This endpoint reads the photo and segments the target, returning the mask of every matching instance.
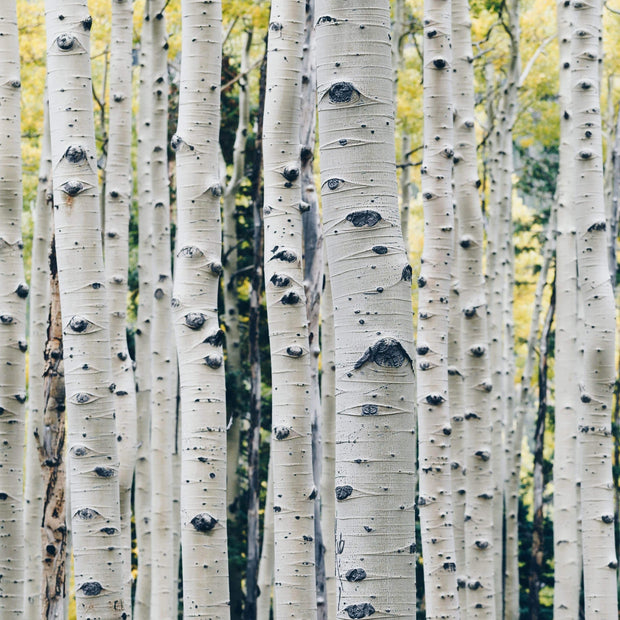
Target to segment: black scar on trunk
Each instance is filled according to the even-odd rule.
[[[373,362],[381,367],[390,367],[394,368],[401,367],[405,361],[411,362],[411,358],[400,343],[400,342],[393,338],[382,338],[366,350],[360,359],[354,364],[354,369],[359,369],[368,362]]]

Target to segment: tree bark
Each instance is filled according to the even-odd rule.
[[[71,481],[72,533],[76,591],[77,617],[83,619],[90,617],[122,618],[127,613],[123,601],[121,535],[117,447],[113,397],[115,386],[112,379],[109,326],[102,250],[90,73],[89,34],[92,23],[85,0],[68,4],[54,0],[47,0],[46,5],[49,92],[55,215],[55,233],[63,332],[68,431],[68,450]]]
[[[257,584],[258,588],[257,605],[257,611],[256,616],[257,620],[270,620],[270,615],[272,603],[272,595],[274,576],[274,515],[273,508],[274,504],[273,491],[273,473],[270,459],[267,487],[267,493],[264,511],[263,540],[259,567]]]

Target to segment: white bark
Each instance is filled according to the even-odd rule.
[[[26,298],[29,290],[25,280],[22,254],[21,223],[22,208],[20,106],[20,72],[16,1],[6,0],[0,6],[0,97],[0,272],[0,446],[0,559],[0,616],[16,616],[22,614],[25,573],[23,470],[26,387],[25,382],[26,318]]]
[[[578,516],[576,456],[577,452],[577,412],[581,405],[578,388],[579,375],[578,371],[577,308],[577,284],[575,223],[573,210],[572,179],[573,152],[571,146],[572,121],[571,117],[570,28],[571,7],[562,0],[556,3],[560,57],[560,164],[557,185],[556,284],[555,387],[555,446],[553,466],[554,504],[554,619],[559,620],[571,620],[579,616],[579,603],[581,571],[577,527]]]
[[[309,619],[316,617],[314,502],[317,492],[313,481],[310,406],[310,358],[302,260],[302,233],[300,173],[300,144],[301,76],[304,27],[304,3],[291,0],[273,0],[270,18],[263,141],[265,190],[264,204],[265,246],[265,276],[272,370],[272,451],[274,482],[274,614],[276,619],[293,618]]]
[[[138,441],[135,474],[135,497],[134,506],[138,555],[138,571],[134,609],[135,620],[150,620],[151,572],[151,548],[152,526],[151,512],[150,433],[152,383],[151,370],[151,340],[153,301],[152,268],[152,204],[151,181],[152,134],[151,130],[152,104],[151,76],[153,55],[150,22],[144,19],[141,36],[140,60],[139,107],[137,122],[138,143],[137,148],[138,225],[139,237],[138,258],[139,296],[136,336],[136,388]],[[144,15],[148,17],[150,0],[146,1]]]
[[[107,312],[105,278],[102,253],[90,71],[89,34],[92,23],[85,1],[65,2],[46,0],[49,98],[54,188],[55,229],[64,343],[67,404],[69,467],[71,480],[72,531],[77,609],[78,618],[96,617],[121,618],[125,613],[123,602],[117,444],[112,393],[114,389],[110,359],[109,317]]]
[[[44,407],[45,403],[43,374],[45,364],[44,353],[47,336],[47,323],[50,311],[50,283],[49,256],[51,236],[51,190],[51,150],[48,108],[46,92],[44,106],[44,125],[42,138],[38,185],[33,217],[34,221],[30,291],[30,348],[28,370],[28,415],[26,433],[26,458],[24,495],[25,499],[24,526],[26,532],[36,532],[40,530],[43,511],[43,482],[39,457],[42,441]],[[24,610],[26,617],[39,618],[41,613],[42,553],[40,536],[26,536],[26,565],[28,569],[26,574],[24,596]]]
[[[218,312],[219,278],[222,272],[220,202],[222,188],[219,182],[219,131],[222,28],[220,2],[212,2],[207,6],[200,0],[182,0],[183,51],[181,69],[178,128],[172,141],[177,163],[177,231],[173,311],[179,361],[181,406],[181,530],[183,553],[183,582],[184,614],[186,618],[226,619],[230,617],[228,580],[226,474],[226,390],[222,347],[224,334],[219,325]]]
[[[414,490],[415,477],[415,400],[411,295],[411,268],[407,263],[398,209],[394,140],[394,114],[389,37],[389,2],[363,1],[354,10],[334,0],[317,1],[317,70],[324,226],[334,302],[336,353],[336,557],[339,591],[337,618],[391,615],[414,619],[416,606],[415,581]]]
[[[597,0],[573,4],[573,25],[571,48],[571,86],[574,123],[573,129],[574,185],[579,283],[584,310],[584,361],[580,387],[582,404],[578,424],[582,463],[581,497],[583,540],[583,558],[586,618],[611,618],[617,615],[616,560],[614,542],[614,506],[613,502],[611,417],[612,393],[615,377],[615,311],[613,294],[609,277],[603,185],[599,71],[601,27],[601,5]]]
[[[129,223],[132,191],[131,160],[132,45],[133,23],[132,1],[114,0],[112,4],[112,39],[110,65],[109,139],[107,148],[104,241],[106,276],[110,317],[110,330],[113,380],[116,385],[114,397],[120,465],[119,478],[121,509],[121,528],[124,571],[123,580],[125,609],[130,610],[132,581],[131,568],[131,495],[136,457],[137,433],[136,391],[132,360],[128,350],[126,332],[127,283],[129,259]]]
[[[259,592],[257,599],[257,603],[256,620],[270,620],[270,614],[272,602],[272,594],[274,578],[274,511],[273,512],[274,501],[272,461],[270,459],[267,487],[267,493],[264,511],[263,540],[257,581]]]
[[[457,590],[453,522],[450,445],[450,404],[448,400],[448,357],[449,303],[453,257],[453,207],[452,184],[453,128],[451,25],[451,2],[426,0],[424,6],[424,156],[422,168],[422,188],[424,212],[424,246],[418,283],[417,383],[419,450],[419,493],[418,504],[420,518],[427,618],[458,617],[459,604]]]

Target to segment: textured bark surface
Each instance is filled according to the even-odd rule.
[[[219,278],[222,272],[220,201],[222,190],[219,180],[218,144],[220,100],[221,46],[221,3],[213,2],[207,6],[200,0],[182,0],[183,50],[181,72],[178,127],[172,141],[177,163],[177,231],[174,293],[172,302],[178,350],[184,352],[179,357],[181,408],[181,529],[183,553],[183,592],[185,617],[225,620],[230,617],[228,576],[226,477],[226,392],[223,351],[224,332],[219,327],[218,308]]]
[[[301,170],[299,138],[300,134],[301,78],[304,25],[304,4],[295,0],[274,0],[271,9],[268,44],[265,109],[263,131],[263,152],[265,187],[264,216],[265,282],[272,368],[272,450],[274,485],[274,608],[276,618],[302,618],[310,620],[316,616],[314,501],[318,493],[313,481],[312,460],[310,373],[310,357],[302,259]]]
[[[0,575],[0,616],[16,616],[22,614],[25,571],[23,472],[26,389],[25,378],[26,326],[26,300],[29,291],[24,274],[21,233],[22,191],[21,177],[22,173],[20,118],[20,72],[16,1],[6,0],[0,6],[0,73],[2,84],[0,88],[0,147],[0,472]]]
[[[40,595],[42,618],[52,620],[64,617],[67,601],[68,577],[71,564],[67,564],[68,540],[67,528],[66,450],[65,395],[62,322],[55,245],[53,239],[49,261],[51,304],[48,314],[47,342],[45,346],[43,421],[40,454],[40,469],[44,493],[44,500],[39,521],[42,525],[40,543],[43,550],[43,580]]]
[[[270,620],[274,574],[274,515],[273,508],[274,504],[273,489],[273,474],[270,460],[267,487],[267,493],[264,511],[263,538],[257,583],[258,593],[256,607],[256,620]]]
[[[127,325],[126,314],[128,287],[129,243],[129,223],[132,189],[131,163],[132,83],[132,50],[133,18],[132,3],[125,0],[113,0],[112,5],[112,21],[110,67],[109,136],[107,148],[105,195],[104,249],[110,323],[111,352],[113,379],[116,386],[114,401],[116,416],[117,438],[120,462],[119,483],[121,507],[121,531],[124,574],[123,579],[125,609],[131,609],[132,576],[131,571],[131,495],[136,458],[137,428],[136,390],[132,359],[129,354],[126,332]]]
[[[30,295],[30,350],[28,368],[28,415],[26,433],[26,457],[24,494],[25,498],[24,523],[25,532],[35,532],[40,529],[43,510],[43,481],[41,473],[40,452],[42,446],[44,403],[44,357],[50,306],[50,285],[49,256],[52,222],[51,147],[47,97],[46,93],[44,107],[44,126],[42,139],[38,186],[33,218],[34,222]],[[24,604],[25,617],[39,618],[41,614],[42,554],[41,539],[36,536],[26,536],[26,566],[33,567],[25,575]]]
[[[115,388],[112,378],[109,327],[102,250],[90,73],[89,34],[92,23],[85,1],[64,2],[47,0],[46,11],[49,95],[55,211],[55,233],[63,332],[68,432],[67,436],[72,514],[72,533],[77,611],[78,619],[97,617],[122,618],[125,614],[122,592],[122,568],[117,447],[113,395]]]
[[[418,505],[421,528],[427,618],[458,617],[459,602],[457,593],[455,548],[454,543],[450,445],[451,428],[448,395],[448,362],[449,302],[453,263],[453,233],[454,227],[452,186],[453,126],[451,26],[451,3],[435,0],[424,0],[424,155],[421,173],[424,214],[424,246],[418,283],[417,383],[419,450],[419,490]]]
[[[615,378],[615,313],[613,293],[609,277],[605,209],[603,197],[602,148],[600,105],[600,79],[599,70],[601,30],[601,4],[596,0],[573,4],[571,54],[571,84],[573,115],[573,172],[579,282],[584,312],[584,351],[583,370],[580,383],[581,401],[584,405],[579,412],[578,427],[581,452],[581,491],[585,608],[587,617],[613,618],[617,614],[616,559],[614,537],[611,420],[612,395]]]
[[[398,209],[394,143],[394,111],[391,78],[389,3],[361,2],[352,7],[330,0],[317,1],[317,72],[324,228],[334,300],[336,367],[336,565],[339,587],[337,618],[395,615],[404,618],[416,617],[414,498],[415,464],[415,400],[411,295],[411,267],[407,264]]]
[[[152,226],[151,162],[153,145],[151,127],[152,105],[151,75],[153,58],[151,30],[149,20],[144,19],[142,28],[140,53],[139,106],[137,121],[138,142],[137,147],[138,231],[138,261],[139,295],[136,335],[136,373],[137,428],[138,438],[135,477],[135,492],[134,507],[138,553],[138,572],[134,608],[135,620],[150,620],[151,572],[151,540],[152,536],[150,434],[152,383],[151,368],[151,341],[153,301],[152,268],[153,239]],[[150,0],[146,0],[143,16],[148,16]]]
[[[562,0],[557,1],[558,38],[560,51],[560,147],[559,151],[560,163],[557,187],[556,276],[555,282],[556,312],[555,357],[555,442],[553,472],[554,496],[554,619],[569,620],[578,617],[580,589],[574,586],[581,581],[581,570],[577,528],[578,516],[577,462],[577,411],[581,405],[579,398],[578,377],[577,298],[576,246],[572,180],[573,152],[571,146],[572,119],[571,106],[570,46],[571,30],[570,25],[571,5]]]

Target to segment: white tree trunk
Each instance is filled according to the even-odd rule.
[[[556,279],[555,392],[555,446],[553,472],[554,497],[554,619],[559,620],[570,620],[578,617],[580,588],[575,585],[580,583],[581,573],[577,524],[578,518],[576,457],[577,451],[577,411],[581,406],[578,387],[579,375],[578,371],[577,304],[577,284],[575,224],[574,220],[571,171],[573,165],[571,103],[570,45],[571,33],[570,21],[572,8],[562,0],[556,3],[560,54],[560,164],[557,185]]]
[[[389,2],[363,1],[354,10],[334,0],[317,1],[317,70],[324,226],[334,302],[336,362],[336,558],[339,587],[338,617],[363,618],[376,614],[415,619],[415,530],[414,526],[415,460],[415,401],[411,291],[411,268],[407,262],[398,209],[394,140],[394,114],[389,37]]]
[[[272,599],[272,594],[274,578],[274,501],[272,461],[270,460],[267,485],[267,493],[264,511],[263,538],[259,568],[257,581],[259,592],[257,599],[257,605],[256,620],[270,620],[270,615]]]
[[[274,482],[274,608],[276,620],[287,618],[309,619],[316,617],[314,502],[317,492],[313,482],[310,403],[310,358],[302,260],[302,233],[300,173],[300,144],[301,76],[304,27],[304,3],[288,0],[273,0],[270,17],[263,141],[265,188],[264,207],[265,239],[265,276],[272,370],[272,451]]]
[[[45,402],[43,373],[45,365],[44,354],[47,337],[47,326],[50,310],[50,281],[49,258],[51,235],[51,183],[51,151],[49,118],[46,92],[44,106],[44,118],[38,186],[33,218],[34,224],[32,247],[30,297],[30,348],[28,370],[28,399],[29,407],[26,434],[26,460],[24,494],[25,499],[24,526],[26,532],[36,532],[40,530],[43,511],[43,483],[39,453],[42,445],[43,419]],[[40,536],[26,536],[26,565],[29,569],[26,574],[24,596],[24,611],[26,617],[39,618],[41,613],[42,551]]]
[[[49,98],[54,189],[56,243],[64,342],[67,407],[69,468],[71,479],[72,532],[78,618],[106,617],[119,619],[125,615],[122,592],[122,566],[117,447],[113,397],[114,386],[111,372],[109,325],[102,251],[90,72],[89,35],[92,22],[85,0],[69,4],[55,0],[46,0]]]
[[[126,333],[127,284],[129,260],[129,222],[133,184],[131,175],[132,53],[133,17],[132,3],[124,0],[115,0],[112,4],[112,40],[110,64],[109,140],[107,149],[104,242],[106,277],[110,318],[110,330],[113,378],[116,388],[114,395],[120,467],[119,475],[122,547],[124,571],[123,578],[125,609],[130,611],[132,582],[131,567],[131,495],[136,457],[137,435],[136,391],[132,359],[129,354]]]
[[[174,296],[173,303],[177,349],[183,353],[179,359],[181,406],[181,530],[183,553],[183,582],[184,614],[186,618],[209,618],[227,620],[230,616],[228,578],[226,476],[226,390],[222,347],[225,333],[219,328],[218,309],[219,278],[222,272],[220,201],[222,190],[219,180],[219,135],[221,52],[221,3],[213,2],[207,6],[200,0],[182,0],[183,50],[181,72],[178,128],[172,141],[177,163],[177,227]]]
[[[611,457],[612,453],[611,418],[612,392],[615,379],[615,311],[613,294],[609,277],[605,214],[603,194],[602,146],[600,107],[599,44],[601,36],[601,4],[595,2],[574,4],[572,14],[574,27],[571,44],[571,83],[573,118],[574,195],[576,220],[578,268],[580,289],[584,310],[584,361],[580,387],[582,404],[578,424],[582,460],[581,501],[583,524],[583,558],[586,618],[611,618],[617,615],[616,560],[614,541],[614,506]]]
[[[26,324],[26,299],[29,290],[25,280],[22,254],[21,223],[22,210],[20,104],[20,72],[16,1],[6,0],[0,4],[0,73],[2,84],[0,88],[0,130],[1,134],[0,169],[0,442],[0,550],[2,577],[0,581],[0,617],[22,615],[24,602],[25,561],[23,473],[26,387],[25,378]]]

